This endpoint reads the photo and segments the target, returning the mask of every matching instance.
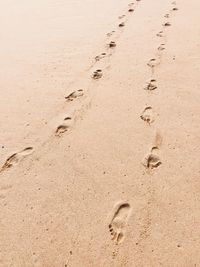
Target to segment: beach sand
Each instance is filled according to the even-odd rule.
[[[200,60],[199,53],[200,33],[199,14],[200,4],[198,0],[157,1],[145,0],[130,2],[126,0],[95,1],[67,0],[58,1],[44,0],[40,1],[8,0],[1,5],[1,59],[0,138],[1,142],[0,175],[0,266],[27,267],[135,267],[176,266],[185,267],[200,266],[199,246],[200,196],[200,170],[199,135],[200,129],[199,82]]]

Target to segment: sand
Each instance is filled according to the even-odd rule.
[[[198,0],[159,1],[145,0],[131,2],[124,0],[80,1],[62,1],[40,0],[30,2],[8,0],[1,5],[1,61],[0,138],[1,142],[0,175],[0,266],[27,267],[97,267],[200,266],[199,246],[200,196],[199,134],[200,130],[199,51],[199,12],[200,4]]]

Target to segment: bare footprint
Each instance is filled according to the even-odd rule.
[[[125,25],[125,23],[123,22],[118,25],[120,27],[124,27]]]
[[[172,25],[171,24],[170,22],[167,22],[163,24],[164,27],[168,27]]]
[[[112,36],[115,32],[116,31],[112,31],[106,34],[108,37]]]
[[[158,48],[158,51],[162,51],[165,50],[165,44],[161,44]]]
[[[64,98],[68,101],[73,101],[73,100],[82,96],[84,95],[82,94],[84,94],[82,89],[80,89],[71,93],[67,96]]]
[[[158,59],[152,58],[152,60],[151,58],[147,64],[149,67],[153,68],[158,65],[159,65],[160,61]]]
[[[163,31],[161,31],[157,34],[155,34],[159,37],[163,37]]]
[[[126,15],[122,15],[117,18],[121,19],[125,17],[125,16]]]
[[[108,45],[109,48],[113,48],[116,47],[116,43],[113,41],[111,41]]]
[[[4,171],[4,170],[14,166],[16,165],[27,156],[33,153],[33,147],[28,147],[26,148],[21,151],[10,156],[6,161],[2,167],[0,171]]]
[[[152,60],[151,58],[147,64],[149,67],[154,67],[156,64],[156,59],[152,58]]]
[[[146,155],[142,162],[143,165],[148,169],[154,169],[160,166],[162,163],[159,156],[157,154],[158,149],[157,147],[153,147],[151,150],[151,152]]]
[[[57,127],[55,134],[56,136],[61,137],[63,133],[64,133],[69,130],[72,123],[72,119],[71,117],[67,117],[65,118],[63,123]]]
[[[106,57],[106,53],[101,53],[101,54],[95,57],[95,61],[99,61],[105,57]]]
[[[123,242],[125,235],[125,228],[127,224],[129,216],[130,216],[131,210],[130,204],[126,202],[125,202],[117,204],[114,208],[113,215],[111,221],[109,225],[109,230],[111,234],[112,238],[113,241],[117,243],[115,244],[121,244],[119,243]]]
[[[93,79],[100,79],[103,75],[102,70],[99,69],[95,71],[92,76]]]
[[[149,124],[150,124],[154,122],[154,117],[153,110],[151,106],[149,106],[145,108],[142,113],[140,117],[141,119]]]
[[[162,163],[159,156],[159,151],[162,144],[163,139],[162,136],[158,130],[156,133],[156,134],[153,145],[150,151],[144,158],[142,162],[142,163],[147,169],[151,170],[159,167]]]
[[[145,85],[144,90],[147,90],[152,91],[157,89],[156,80],[157,79],[149,79],[151,80],[147,81],[146,86]]]

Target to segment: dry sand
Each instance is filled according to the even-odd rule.
[[[183,267],[200,266],[199,248],[200,244],[200,169],[199,136],[200,128],[199,83],[200,60],[199,53],[200,45],[200,29],[199,18],[200,2],[196,0],[161,1],[145,0],[130,2],[126,0],[105,0],[99,1],[81,0],[43,1],[8,0],[1,4],[1,63],[0,136],[1,140],[0,201],[1,206],[0,219],[0,266],[27,267],[118,267],[178,266]]]

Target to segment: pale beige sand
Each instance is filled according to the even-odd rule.
[[[200,113],[199,68],[200,64],[199,49],[200,35],[199,12],[200,4],[198,0],[158,1],[148,0],[134,1],[133,7],[128,6],[129,1],[60,1],[56,4],[48,0],[31,4],[26,1],[3,3],[1,11],[2,46],[1,55],[1,132],[2,146],[1,150],[0,197],[1,210],[0,217],[0,266],[72,267],[169,266],[200,266],[199,246],[200,196],[200,187],[199,182],[200,172],[199,151]],[[116,47],[110,49],[107,44],[111,41],[116,42]],[[94,76],[100,79],[93,79],[92,75],[96,70],[101,70]],[[125,27],[118,27],[119,22],[125,22]],[[128,12],[128,8],[135,8],[134,12]],[[106,35],[115,29],[111,37]],[[125,18],[117,18],[125,13]]]

